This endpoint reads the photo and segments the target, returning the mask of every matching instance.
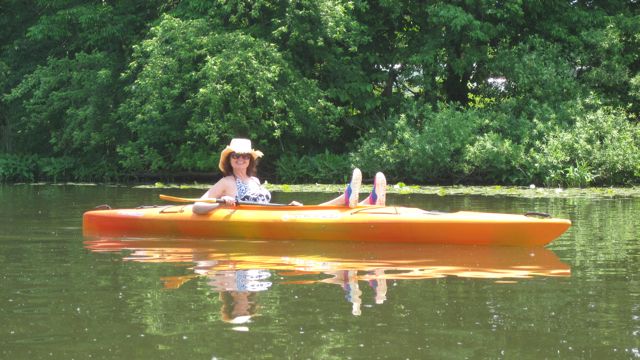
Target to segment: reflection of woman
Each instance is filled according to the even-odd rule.
[[[332,277],[320,281],[327,283],[331,283],[340,285],[344,291],[345,299],[352,304],[352,314],[357,316],[361,315],[361,298],[362,292],[359,287],[358,280],[357,270],[338,270],[334,271],[326,271],[325,274],[333,276]]]
[[[374,299],[376,304],[382,304],[386,300],[387,286],[386,281],[385,274],[383,269],[375,269],[374,272],[373,277],[369,280],[369,284],[374,291]]]
[[[323,282],[337,284],[341,286],[345,293],[345,299],[352,304],[352,314],[357,316],[361,315],[362,295],[362,290],[360,289],[358,281],[359,279],[357,270],[336,270],[338,271],[325,272],[325,274],[334,276],[321,281]],[[383,304],[386,299],[387,287],[384,269],[375,269],[372,274],[367,276],[369,280],[369,284],[374,292],[374,300],[376,304]]]
[[[345,299],[352,303],[352,314],[357,316],[361,315],[361,308],[362,300],[361,298],[362,292],[359,287],[357,275],[357,270],[344,270],[343,274],[343,283],[342,285],[345,292]]]
[[[219,298],[222,302],[221,313],[221,320],[234,324],[242,324],[248,322],[257,310],[256,293],[247,291],[223,291],[219,293]]]
[[[256,312],[257,308],[256,293],[267,289],[273,284],[267,280],[271,275],[269,271],[256,269],[249,270],[227,270],[210,272],[206,275],[209,279],[208,283],[214,290],[219,292],[219,298],[222,302],[221,313],[221,318],[223,321],[235,324],[242,324],[248,322]]]
[[[246,270],[221,270],[207,273],[207,277],[209,278],[208,284],[216,291],[243,291],[256,292],[268,290],[271,287],[272,283],[267,280],[271,275],[270,271],[259,269],[250,269]]]

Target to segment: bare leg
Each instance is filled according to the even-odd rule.
[[[360,202],[360,205],[371,205],[386,206],[386,178],[382,172],[378,172],[375,177],[374,180],[372,192],[370,194],[367,198]]]
[[[340,205],[353,207],[357,206],[362,177],[361,171],[357,168],[353,170],[352,178],[350,183],[345,191],[345,193],[333,199],[326,202],[319,204],[322,205],[334,205],[338,206]]]

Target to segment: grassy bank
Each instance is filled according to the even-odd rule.
[[[390,184],[387,189],[387,193],[404,194],[423,194],[443,196],[460,195],[503,196],[526,197],[561,198],[571,197],[594,198],[617,198],[640,197],[640,187],[601,187],[579,188],[548,188],[532,186],[526,187],[502,186],[424,186],[414,185],[408,186],[400,184]],[[300,184],[296,185],[284,184],[267,184],[266,187],[273,192],[313,192],[338,193],[344,190],[344,185],[310,184]],[[169,184],[157,183],[148,185],[139,185],[135,187],[144,188],[173,189],[206,189],[210,185],[202,184]],[[371,191],[371,185],[363,185],[361,192],[367,192]]]
[[[388,184],[387,193],[398,194],[419,194],[445,196],[463,195],[528,197],[541,198],[633,198],[640,197],[640,187],[600,187],[578,188],[556,188],[531,186],[527,187],[503,186],[432,186],[406,185],[400,183],[396,184]],[[74,183],[76,182],[56,183],[36,182],[38,183],[24,183],[6,184],[2,186],[93,186],[126,187],[153,189],[164,189],[168,190],[179,189],[200,189],[204,191],[209,188],[210,184],[170,184],[160,183],[136,185],[120,184]],[[344,190],[344,185],[324,184],[268,184],[264,185],[272,192],[304,192],[339,193]],[[371,192],[371,185],[362,185],[361,193]]]

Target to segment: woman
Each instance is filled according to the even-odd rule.
[[[219,167],[225,176],[216,183],[203,195],[200,199],[215,198],[220,198],[228,205],[236,205],[236,200],[263,203],[270,203],[271,195],[269,191],[261,186],[260,182],[256,176],[257,160],[264,155],[261,151],[252,149],[250,140],[236,138],[221,152]],[[386,179],[382,173],[377,173],[375,178],[372,192],[366,199],[358,204],[358,199],[362,176],[360,170],[356,168],[353,172],[351,183],[347,187],[345,193],[332,200],[319,205],[343,205],[353,207],[360,205],[385,205]],[[217,204],[198,202],[194,204],[193,212],[200,214],[204,214],[215,208]],[[290,205],[303,205],[294,200]]]
[[[247,201],[261,203],[269,203],[271,200],[271,195],[269,191],[260,185],[260,181],[256,176],[257,160],[264,155],[261,151],[252,149],[251,140],[235,138],[231,140],[230,144],[222,151],[219,163],[219,167],[225,176],[215,184],[201,197],[202,199],[213,198],[218,198],[224,201],[228,205],[236,205],[236,199],[242,201]],[[194,206],[194,212],[202,214],[212,210],[217,204],[198,202]]]

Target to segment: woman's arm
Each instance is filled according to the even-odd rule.
[[[218,198],[224,200],[226,205],[235,205],[235,199],[237,191],[233,177],[228,176],[221,179],[209,189],[201,197],[201,199],[214,198]],[[207,203],[203,202],[196,202],[193,207],[193,212],[197,214],[205,214],[216,208],[218,204]]]
[[[224,200],[228,204],[235,204],[235,198],[237,194],[237,190],[233,176],[228,176],[221,179],[208,190],[201,198],[219,198]]]

